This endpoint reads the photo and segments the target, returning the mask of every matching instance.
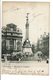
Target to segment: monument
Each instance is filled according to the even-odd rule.
[[[29,26],[28,17],[29,13],[27,13],[26,20],[26,26],[25,24],[26,30],[26,36],[25,40],[23,44],[23,55],[25,55],[29,56],[33,54],[32,51],[30,42],[29,37]]]

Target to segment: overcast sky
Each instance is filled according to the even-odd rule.
[[[13,23],[17,25],[17,27],[21,29],[23,34],[23,41],[25,38],[25,31],[26,29],[25,30],[26,18],[26,13],[30,13],[29,16],[29,38],[31,42],[35,43],[39,37],[39,36],[45,32],[48,33],[49,31],[49,24],[50,26],[49,19],[49,3],[37,3],[33,2],[35,3],[29,2],[30,3],[20,2],[21,3],[17,2],[3,2],[2,8],[3,6],[2,11],[3,15],[2,13],[3,16],[2,21],[3,22],[2,25],[5,26],[7,25],[5,24]]]

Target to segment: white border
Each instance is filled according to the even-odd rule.
[[[30,2],[28,1],[34,2],[32,1],[41,2],[50,2],[50,67],[49,76],[26,76],[22,75],[24,76],[20,75],[19,76],[17,75],[10,75],[12,76],[8,75],[1,75],[1,80],[53,80],[53,1],[51,0],[51,3],[50,0],[24,0],[26,1]],[[1,27],[2,25],[2,15],[1,16]],[[9,1],[19,1],[17,0],[8,0]],[[3,1],[7,1],[7,0],[3,0]],[[18,0],[20,1],[22,1],[22,0]],[[2,4],[2,0],[1,3]],[[2,12],[0,13],[2,14]]]
[[[30,2],[28,1],[32,2],[34,1],[37,2],[50,2],[50,0],[1,0],[4,1],[19,1]]]

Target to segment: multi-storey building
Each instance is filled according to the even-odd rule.
[[[44,55],[49,56],[49,32],[47,35],[44,31],[44,34],[40,36],[40,40],[39,38],[37,45],[39,51],[40,49]]]
[[[11,53],[15,55],[19,53],[17,52],[22,52],[22,31],[18,28],[17,27],[15,24],[11,23],[12,24],[7,24],[6,27],[2,27],[2,53],[3,55],[7,54],[5,55],[10,55]]]

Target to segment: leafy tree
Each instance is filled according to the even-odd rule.
[[[38,51],[37,50],[35,46],[35,44],[32,44],[32,51],[34,54]]]

